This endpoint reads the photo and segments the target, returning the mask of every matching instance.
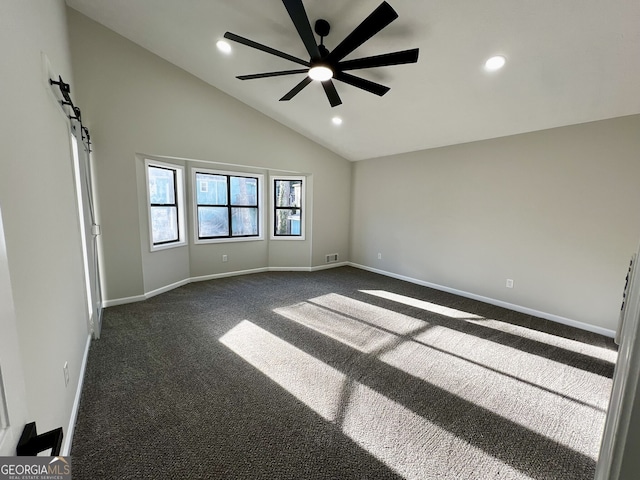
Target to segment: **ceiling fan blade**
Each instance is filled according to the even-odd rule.
[[[265,52],[291,61],[308,67],[310,64],[309,62],[272,48],[253,41],[230,32],[225,32],[224,37],[228,39],[242,44]]]
[[[377,67],[387,66],[411,63],[417,63],[419,48],[409,50],[401,51],[362,58],[346,61],[339,63],[338,68],[341,70],[350,70]]]
[[[328,55],[327,60],[336,62],[345,57],[396,19],[398,15],[392,7],[385,1],[378,7],[357,27]]]
[[[332,81],[329,78],[329,80],[321,82],[327,97],[332,108],[339,105],[343,104]]]
[[[283,3],[288,12],[290,17],[296,28],[300,37],[305,45],[307,51],[312,59],[319,59],[321,55],[305,9],[302,0],[283,0]]]
[[[237,76],[238,79],[243,80],[257,79],[271,77],[289,75],[291,74],[308,73],[308,69],[299,69],[297,70],[278,71],[262,73],[245,75]]]
[[[335,79],[377,95],[382,96],[387,93],[391,88],[359,77],[358,77],[342,72],[336,72],[333,78]]]
[[[312,80],[311,78],[307,76],[298,84],[291,90],[280,99],[280,101],[289,101],[311,82]]]

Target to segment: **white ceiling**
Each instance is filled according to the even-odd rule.
[[[346,58],[356,58],[420,47],[419,63],[354,71],[356,75],[392,87],[382,98],[340,82],[334,82],[344,104],[331,109],[321,86],[312,82],[290,102],[277,101],[303,78],[303,74],[244,81],[236,80],[236,75],[302,68],[287,60],[232,42],[233,52],[227,56],[216,50],[215,43],[228,31],[306,60],[308,56],[281,0],[67,0],[68,5],[255,109],[352,161],[640,113],[640,0],[388,0],[400,17]],[[329,21],[332,29],[324,44],[331,50],[383,0],[303,0],[312,24],[320,17]],[[507,65],[500,71],[487,74],[482,67],[485,60],[496,53],[507,57]],[[330,120],[336,114],[345,122],[338,128]]]

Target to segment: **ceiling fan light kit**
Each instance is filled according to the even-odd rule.
[[[485,70],[490,71],[496,71],[500,69],[504,66],[506,62],[506,58],[501,55],[497,55],[488,59],[485,63]]]
[[[311,67],[308,72],[308,76],[313,80],[318,81],[327,81],[333,77],[333,72],[331,68],[324,65],[318,64]]]
[[[310,57],[308,61],[229,32],[225,33],[224,38],[291,61],[307,68],[237,76],[241,80],[247,80],[297,74],[306,74],[305,78],[282,97],[279,101],[289,101],[315,79],[321,84],[332,108],[343,103],[332,80],[337,80],[382,97],[389,91],[388,87],[348,73],[345,71],[396,65],[418,62],[418,48],[343,61],[343,59],[397,18],[399,16],[385,0],[340,43],[330,52],[324,44],[324,38],[330,33],[330,23],[321,18],[315,22],[313,30],[301,0],[283,0],[284,5]],[[320,37],[320,44],[316,43],[314,32]]]
[[[231,45],[227,42],[224,40],[218,40],[216,44],[218,50],[228,55],[231,51]]]

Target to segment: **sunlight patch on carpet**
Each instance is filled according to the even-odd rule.
[[[492,319],[484,319],[481,321],[475,321],[471,319],[465,319],[467,322],[476,324],[502,332],[522,337],[566,350],[571,351],[585,355],[614,364],[617,359],[617,351],[583,343],[577,341],[516,325]]]
[[[369,353],[378,352],[397,341],[398,335],[372,326],[350,317],[307,302],[303,302],[289,307],[274,309],[274,312],[288,319],[296,322],[342,343],[363,353]],[[414,332],[408,330],[407,334],[416,333],[423,327],[417,326]]]
[[[472,456],[487,468],[484,473],[492,479],[502,475],[508,477],[515,474],[514,468],[508,465],[369,387],[354,380],[323,362],[249,321],[245,319],[221,337],[219,341],[326,420],[336,425],[344,434],[399,474],[409,479],[423,479],[430,472],[448,466],[456,468],[469,463],[464,460]],[[518,472],[519,478],[531,478],[522,475]]]
[[[484,318],[478,315],[429,302],[398,294],[381,290],[361,290],[359,291],[365,293],[408,305],[452,318],[464,319],[466,318],[479,319]]]
[[[612,350],[584,343],[532,329],[497,320],[487,318],[471,313],[458,310],[398,294],[381,290],[359,290],[365,293],[406,305],[418,308],[452,318],[460,319],[473,324],[479,325],[502,332],[515,335],[586,355],[613,363],[617,361],[617,352]]]
[[[422,328],[430,324],[429,323],[411,316],[400,313],[338,294],[331,293],[309,299],[306,303],[314,304],[341,314],[349,316],[358,320],[365,320],[368,324],[379,327],[399,335],[409,335]]]
[[[598,451],[599,437],[593,435],[593,425],[601,423],[606,412],[611,384],[610,379],[504,345],[468,334],[433,325],[390,311],[349,298],[334,293],[311,299],[312,303],[302,302],[289,307],[274,309],[276,313],[373,357],[418,379],[450,393],[472,404],[595,459]],[[400,318],[403,327],[398,329],[395,323]],[[408,331],[407,325],[413,325],[414,331]],[[391,333],[402,330],[403,336]]]
[[[348,378],[337,370],[323,363],[294,346],[245,319],[218,340],[270,378],[328,421],[334,421],[337,417],[343,388]]]

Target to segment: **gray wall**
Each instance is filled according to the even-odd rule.
[[[74,72],[78,86],[75,92],[80,102],[94,142],[95,173],[101,220],[105,298],[111,300],[137,296],[191,277],[221,274],[226,272],[271,267],[307,268],[324,265],[326,253],[339,253],[342,260],[349,257],[349,215],[351,166],[349,162],[272,120],[69,8],[68,13]],[[236,171],[243,166],[254,166],[266,173],[276,170],[300,172],[311,176],[307,193],[312,221],[307,224],[307,240],[297,243],[280,241],[244,242],[209,245],[193,245],[149,253],[147,214],[144,205],[144,172],[141,161],[145,154],[189,159],[189,167],[195,161],[218,162],[205,164],[210,168],[222,167]],[[222,254],[228,254],[229,263],[221,263]]]
[[[0,276],[3,289],[0,328],[0,360],[8,393],[9,413],[12,427],[20,432],[26,421],[36,421],[38,430],[43,432],[58,427],[63,427],[66,440],[75,395],[80,379],[80,369],[88,337],[88,312],[82,262],[80,228],[76,202],[68,121],[50,91],[41,53],[46,54],[54,71],[73,85],[64,1],[28,2],[17,0],[3,0],[0,4],[0,43],[4,46],[0,66],[1,90],[0,144],[2,148],[0,170],[0,208],[2,212],[6,250],[0,247]],[[14,454],[18,438],[13,438],[8,450],[0,449],[0,454]],[[66,388],[62,369],[65,362],[69,364],[70,382]],[[6,350],[3,341],[13,342]]]
[[[355,263],[615,331],[628,262],[640,236],[640,190],[636,184],[640,174],[640,115],[358,162],[353,167],[352,201],[351,260]],[[505,288],[506,278],[514,279],[514,289]]]
[[[639,172],[638,116],[581,125],[359,162],[351,166],[348,162],[260,114],[73,10],[69,10],[70,34],[78,95],[93,135],[101,219],[106,300],[136,296],[193,277],[269,267],[304,267],[324,265],[324,254],[339,252],[340,259],[607,329],[614,330],[626,265],[640,232],[637,219],[640,190],[633,188],[632,177]],[[291,242],[256,242],[210,245],[194,245],[150,254],[148,247],[148,228],[144,200],[143,153],[173,157],[210,162],[258,167],[263,173],[275,169],[309,174],[311,215],[307,240],[292,248]],[[514,289],[504,288],[507,277],[515,281]],[[221,263],[222,254],[229,255],[229,263]]]
[[[185,278],[247,268],[323,265],[325,253],[335,253],[360,264],[597,325],[614,330],[627,263],[639,237],[640,190],[636,184],[640,167],[640,115],[351,164],[283,127],[73,11],[68,10],[75,75],[73,79],[63,0],[42,2],[0,1],[0,40],[5,47],[0,69],[4,89],[0,89],[2,154],[0,168],[0,352],[12,430],[0,448],[0,454],[10,454],[24,422],[36,420],[41,432],[63,425],[67,437],[87,334],[87,310],[67,120],[50,94],[40,52],[47,54],[55,71],[72,84],[72,97],[82,108],[94,140],[98,194],[103,232],[103,254],[107,299],[135,296]],[[192,245],[150,257],[145,249],[146,215],[140,213],[141,157],[144,153],[256,166],[267,174],[274,170],[299,171],[309,175],[309,195],[313,208],[308,240],[292,247],[290,242],[237,245]],[[62,372],[63,362],[69,362],[71,377],[66,389]],[[217,262],[223,250],[230,256],[229,266]],[[516,280],[513,291],[503,288],[506,277]],[[632,426],[639,424],[637,411],[632,418]]]

